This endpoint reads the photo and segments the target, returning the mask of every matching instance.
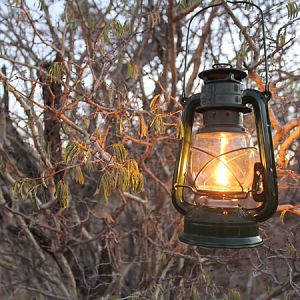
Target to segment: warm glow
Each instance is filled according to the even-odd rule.
[[[228,176],[229,178],[228,170],[226,165],[226,161],[224,156],[221,156],[217,166],[216,169],[215,173],[216,179],[215,179],[217,184],[218,184],[221,186],[226,187],[229,183]],[[224,153],[227,143],[228,143],[225,137],[221,137],[221,143],[220,141],[221,151],[219,152]]]
[[[254,174],[254,165],[259,159],[257,150],[252,147],[252,143],[251,136],[246,132],[206,132],[200,133],[195,136],[192,144],[190,168],[191,172],[191,178],[197,190],[223,192],[246,192],[251,191]]]
[[[225,187],[229,184],[228,179],[228,172],[226,166],[223,162],[219,162],[217,168],[215,176],[216,176],[216,182],[220,185]]]

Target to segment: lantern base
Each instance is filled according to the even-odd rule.
[[[229,208],[199,206],[199,207],[192,209],[185,215],[184,222],[184,232],[179,237],[180,241],[188,244],[212,248],[247,248],[259,246],[263,243],[259,233],[258,222],[245,211],[241,207]]]

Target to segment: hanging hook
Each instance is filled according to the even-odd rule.
[[[267,101],[271,98],[271,93],[269,87],[269,73],[268,69],[266,40],[265,26],[264,15],[262,9],[257,5],[251,2],[243,1],[226,1],[226,3],[235,4],[247,4],[252,6],[259,10],[260,15],[261,19],[263,38],[264,61],[265,81],[265,89],[264,94]],[[184,105],[186,97],[186,90],[185,92],[186,84],[186,78],[187,64],[188,44],[190,28],[191,24],[195,17],[204,12],[210,8],[211,8],[223,5],[223,1],[222,3],[215,4],[205,7],[198,12],[193,15],[190,20],[188,26],[185,49],[184,66],[184,67],[183,90],[181,99],[180,100],[181,104]],[[216,63],[213,67],[217,65]],[[226,64],[221,64],[224,65]]]

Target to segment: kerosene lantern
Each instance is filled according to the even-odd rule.
[[[262,92],[252,89],[243,89],[242,80],[248,75],[243,71],[226,64],[216,64],[210,69],[202,72],[198,75],[203,81],[203,86],[201,92],[185,98],[185,80],[184,78],[183,99],[184,110],[182,118],[184,132],[174,174],[172,190],[172,201],[174,206],[184,217],[184,229],[179,238],[184,243],[206,247],[237,248],[255,247],[262,244],[262,239],[259,234],[258,222],[264,221],[272,216],[277,209],[278,199],[276,172],[272,141],[271,128],[268,110],[268,102],[271,97],[268,87],[268,75],[267,64],[265,65],[266,77],[266,91]],[[253,108],[255,114],[258,149],[253,146],[252,138],[247,129],[243,127],[243,115],[251,112]],[[259,203],[252,208],[246,208],[241,206],[242,199],[250,198]],[[203,125],[195,129],[197,114],[202,114]]]

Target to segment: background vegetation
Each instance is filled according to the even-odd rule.
[[[300,173],[299,68],[299,1],[252,0],[265,12],[272,96],[270,111],[278,166],[280,197],[279,212],[269,221],[261,225],[261,234],[266,244],[256,249],[228,250],[191,247],[177,241],[182,228],[182,218],[171,205],[170,194],[172,175],[182,129],[180,118],[182,108],[179,102],[182,87],[184,50],[187,22],[193,13],[216,1],[132,0],[72,0],[68,1],[38,0],[3,0],[0,5],[0,80],[1,84],[0,103],[0,299],[264,299],[299,299],[300,270],[299,259],[299,177]],[[257,11],[245,5],[228,5],[224,0],[222,6],[209,10],[193,22],[188,58],[187,95],[199,90],[198,72],[218,62],[228,62],[249,72],[246,86],[263,89],[262,33]],[[255,139],[254,120],[250,115],[246,122]]]

